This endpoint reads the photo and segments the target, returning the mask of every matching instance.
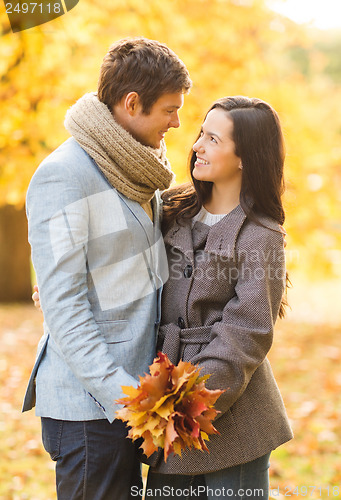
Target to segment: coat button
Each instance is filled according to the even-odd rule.
[[[181,317],[179,317],[178,320],[178,324],[179,328],[184,329],[185,327],[185,322],[183,318]]]
[[[189,278],[191,277],[193,272],[193,268],[192,265],[188,264],[184,269],[183,273],[185,278]]]

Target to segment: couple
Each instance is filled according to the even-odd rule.
[[[102,64],[97,94],[86,94],[67,112],[65,125],[72,137],[45,159],[32,178],[27,195],[29,234],[44,320],[44,331],[24,401],[23,411],[36,407],[36,414],[41,417],[43,445],[55,462],[58,500],[122,500],[139,497],[142,486],[139,460],[124,424],[115,418],[122,385],[138,385],[138,376],[147,372],[158,347],[176,364],[181,358],[199,365],[204,373],[212,374],[206,386],[226,390],[215,404],[220,413],[214,424],[220,433],[209,438],[209,454],[193,451],[170,457],[165,464],[156,453],[150,459],[147,494],[162,499],[172,487],[182,490],[184,499],[191,487],[194,497],[200,489],[203,498],[214,499],[217,491],[233,490],[235,499],[239,489],[264,489],[262,498],[268,498],[268,472],[270,451],[292,438],[285,409],[266,356],[272,344],[273,328],[278,314],[283,314],[285,281],[283,238],[279,224],[285,220],[282,202],[284,147],[277,113],[264,101],[237,96],[218,99],[208,111],[190,157],[191,184],[169,189],[173,176],[165,154],[164,135],[171,128],[179,127],[178,111],[192,83],[185,65],[169,48],[159,42],[141,38],[121,40],[111,47]]]

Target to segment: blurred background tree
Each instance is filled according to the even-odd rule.
[[[133,0],[92,1],[82,0],[71,12],[42,26],[13,34],[4,9],[0,11],[1,40],[0,76],[1,80],[0,97],[0,302],[28,299],[31,293],[29,255],[24,208],[25,193],[30,179],[40,162],[68,136],[63,126],[65,112],[83,93],[96,89],[98,73],[102,59],[112,41],[129,36],[143,36],[164,42],[181,57],[189,69],[194,85],[181,113],[182,128],[168,133],[167,142],[169,156],[179,183],[187,179],[187,157],[206,110],[214,99],[227,95],[241,94],[259,97],[271,103],[281,116],[287,147],[287,188],[286,197],[288,244],[287,250],[289,271],[298,272],[309,278],[332,278],[340,275],[341,235],[340,209],[341,189],[341,116],[337,105],[341,97],[340,35],[321,31],[298,25],[270,9],[266,0]]]
[[[84,93],[96,89],[100,64],[110,44],[117,39],[129,36],[144,36],[165,42],[184,60],[191,74],[194,86],[180,113],[182,127],[167,134],[168,155],[180,183],[187,179],[187,157],[206,111],[214,99],[225,95],[242,94],[264,98],[279,112],[287,145],[285,206],[287,211],[287,261],[294,287],[288,295],[292,308],[285,321],[278,321],[272,355],[273,365],[294,429],[296,440],[275,451],[272,458],[271,483],[287,495],[294,490],[294,485],[321,485],[310,498],[340,497],[331,486],[341,482],[340,449],[340,389],[341,385],[339,336],[340,326],[339,300],[340,284],[324,282],[341,276],[341,223],[340,219],[341,183],[341,114],[338,108],[341,96],[341,31],[322,31],[306,25],[299,25],[268,8],[276,0],[110,0],[81,0],[70,13],[39,27],[12,34],[2,1],[0,5],[0,279],[0,303],[29,299],[31,294],[30,265],[24,202],[28,183],[39,163],[68,136],[63,126],[65,111]],[[32,306],[10,305],[0,306],[0,341],[2,348],[0,363],[0,381],[3,391],[0,409],[0,451],[3,458],[0,468],[0,500],[31,499],[55,499],[53,465],[40,445],[39,422],[32,412],[22,417],[20,408],[41,330],[41,317]],[[296,9],[309,2],[308,12],[318,3],[322,13],[328,13],[328,0],[290,0]],[[308,497],[304,490],[302,495],[293,494],[297,499]],[[331,485],[329,493],[323,485]]]

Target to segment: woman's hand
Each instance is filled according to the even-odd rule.
[[[32,299],[34,302],[34,306],[41,312],[42,312],[41,305],[40,306],[40,301],[39,290],[37,285],[34,285],[33,290],[34,288],[34,292],[32,295]]]

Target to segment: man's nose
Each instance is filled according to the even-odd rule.
[[[177,116],[172,117],[171,124],[170,122],[170,127],[174,128],[178,128],[180,125],[180,120],[178,114],[175,115]]]

